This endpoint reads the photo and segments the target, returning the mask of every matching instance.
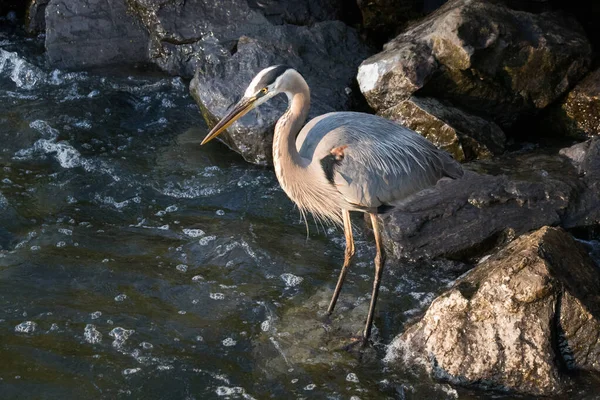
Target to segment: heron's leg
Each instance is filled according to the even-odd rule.
[[[386,258],[386,256],[377,222],[377,218],[376,214],[370,214],[376,245],[377,254],[374,261],[375,265],[375,274],[372,293],[369,310],[365,327],[363,333],[363,341],[366,342],[370,335],[372,327],[374,313],[378,295],[383,268]]]
[[[346,239],[346,245],[344,263],[342,267],[334,293],[328,308],[328,314],[332,313],[335,307],[337,301],[352,258],[354,254],[355,250],[350,217],[350,214],[348,210],[342,210],[345,237]]]

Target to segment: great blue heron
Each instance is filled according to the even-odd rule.
[[[290,66],[277,65],[261,70],[249,85],[243,97],[221,121],[208,133],[202,144],[209,142],[249,111],[280,93],[285,93],[288,98],[288,109],[276,123],[273,144],[273,160],[278,181],[285,192],[297,205],[303,215],[307,210],[318,218],[343,226],[346,240],[345,258],[334,293],[328,308],[328,315],[333,312],[354,252],[354,244],[349,211],[359,211],[370,215],[376,244],[375,273],[369,310],[362,336],[363,344],[369,339],[385,258],[385,254],[376,215],[392,209],[394,204],[436,183],[441,177],[460,178],[463,174],[462,167],[447,153],[437,148],[422,136],[407,128],[378,116],[356,112],[333,112],[314,118],[302,128],[310,108],[310,90],[304,78]]]

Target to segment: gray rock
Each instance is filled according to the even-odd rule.
[[[45,11],[47,57],[51,65],[60,68],[78,68],[119,63],[124,64],[131,64],[148,61],[148,34],[144,29],[133,17],[128,14],[123,0],[84,0],[80,1],[62,0],[51,0]]]
[[[433,377],[464,385],[474,385],[503,390],[507,389],[535,395],[548,395],[557,393],[562,389],[564,380],[560,373],[560,359],[568,360],[569,367],[599,371],[600,343],[596,340],[600,331],[600,276],[597,269],[585,251],[563,229],[544,227],[536,232],[519,238],[498,253],[480,264],[457,282],[446,292],[434,300],[422,319],[396,338],[389,347],[386,359],[388,363],[423,367]],[[559,343],[559,352],[554,345],[556,339]]]
[[[472,160],[478,158],[486,158],[503,153],[506,139],[503,131],[494,123],[451,106],[445,104],[433,98],[420,98],[413,95],[411,98],[381,112],[380,115],[397,122],[421,134],[437,146],[447,151],[460,161]]]
[[[192,78],[197,68],[212,64],[218,64],[229,57],[237,51],[238,41],[241,37],[266,38],[271,37],[275,26],[287,23],[298,25],[311,24],[321,21],[342,18],[346,7],[342,7],[342,0],[287,0],[283,1],[209,0],[126,0],[131,14],[141,20],[150,33],[150,59],[164,70],[173,74]]]
[[[338,21],[320,22],[310,27],[288,25],[272,26],[268,33],[250,37],[243,36],[238,40],[235,54],[222,57],[218,63],[208,64],[198,69],[190,85],[190,90],[209,125],[213,125],[224,116],[229,107],[241,96],[247,86],[258,71],[271,65],[286,64],[296,68],[306,79],[311,89],[311,109],[309,118],[329,112],[346,110],[352,107],[354,74],[361,60],[368,54],[366,46],[361,43],[355,30]],[[248,161],[258,164],[270,164],[272,157],[272,134],[275,123],[285,110],[287,102],[282,95],[278,100],[269,101],[237,122],[219,137]]]
[[[576,171],[567,160],[557,155],[547,155],[536,153],[506,155],[498,159],[467,164],[466,168],[473,170],[466,172],[464,177],[456,181],[443,180],[433,189],[424,191],[383,217],[383,235],[393,257],[445,257],[455,259],[463,259],[478,256],[492,248],[528,231],[547,225],[557,225],[561,223],[571,203],[586,189]],[[578,223],[574,216],[573,223]]]
[[[533,14],[509,9],[500,2],[477,0],[451,0],[432,14],[385,45],[383,51],[364,61],[359,68],[358,77],[360,88],[370,105],[379,112],[394,106],[419,91],[418,95],[448,99],[456,106],[490,118],[504,128],[511,125],[519,116],[544,108],[569,90],[589,69],[591,61],[591,47],[575,20],[567,20],[554,13]]]

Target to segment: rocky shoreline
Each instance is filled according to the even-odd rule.
[[[407,258],[441,258],[476,263],[475,267],[432,303],[421,319],[402,331],[388,348],[387,363],[424,369],[432,377],[454,383],[538,395],[554,394],[565,390],[569,370],[599,371],[597,339],[600,331],[600,272],[576,238],[598,239],[600,232],[600,73],[597,68],[599,38],[592,23],[600,16],[598,6],[573,5],[557,0],[451,0],[447,1],[385,0],[346,2],[339,0],[290,0],[257,2],[242,0],[32,0],[28,3],[9,1],[0,6],[0,14],[21,20],[29,34],[44,34],[48,66],[65,69],[78,69],[115,64],[151,63],[170,74],[190,79],[190,91],[209,127],[221,118],[258,69],[283,62],[300,70],[312,88],[312,117],[331,111],[370,110],[412,128],[455,156],[469,170],[461,181],[444,181],[382,218],[387,246],[393,262]],[[233,125],[221,139],[252,164],[270,165],[273,125],[286,106],[284,101],[275,101]]]

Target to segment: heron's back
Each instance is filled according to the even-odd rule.
[[[321,161],[332,156],[332,149],[341,149],[343,153],[339,160],[333,159],[332,170],[322,172],[331,175],[330,183],[334,185],[347,202],[357,205],[357,209],[370,209],[394,203],[435,184],[442,177],[458,178],[463,175],[462,167],[446,152],[437,148],[425,138],[411,130],[386,119],[370,114],[354,112],[336,112],[320,116],[310,121],[299,134],[296,140],[296,145],[301,156],[311,161],[313,165],[325,165]]]

